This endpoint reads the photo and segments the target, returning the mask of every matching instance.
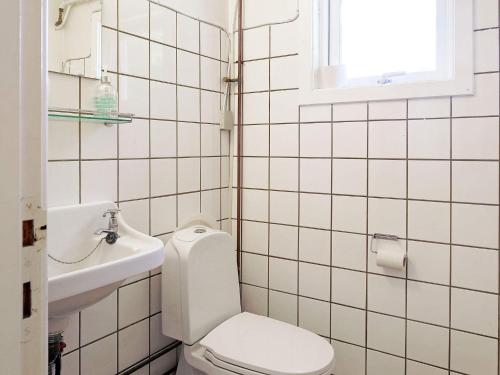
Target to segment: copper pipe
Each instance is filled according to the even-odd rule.
[[[242,248],[241,243],[241,228],[242,198],[242,192],[241,188],[242,184],[242,166],[243,136],[243,74],[243,0],[238,0],[238,59],[237,63],[238,77],[238,102],[237,131],[237,219],[237,239],[236,244],[238,273],[241,281],[241,252]]]

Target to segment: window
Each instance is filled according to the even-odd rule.
[[[472,28],[472,0],[301,0],[301,15],[305,38],[301,52],[305,73],[301,87],[302,99],[309,103],[388,99],[431,96],[472,94],[473,81]]]

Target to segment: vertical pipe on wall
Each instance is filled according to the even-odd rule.
[[[243,0],[238,0],[238,56],[237,60],[238,80],[238,99],[237,108],[238,112],[237,125],[237,177],[237,224],[237,239],[236,243],[237,259],[237,264],[240,281],[241,281],[241,248],[242,226],[241,222],[242,204],[242,169],[243,165],[242,161],[243,141]]]

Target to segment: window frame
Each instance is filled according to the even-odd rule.
[[[449,79],[444,79],[441,71],[440,79],[430,76],[423,76],[426,80],[406,82],[404,78],[411,78],[410,74],[405,77],[399,77],[389,84],[375,82],[382,77],[373,77],[357,86],[336,87],[332,85],[320,87],[319,83],[319,76],[326,77],[326,81],[334,79],[337,72],[335,66],[328,66],[331,59],[338,52],[330,51],[331,45],[329,41],[332,30],[329,20],[330,8],[325,12],[325,4],[330,4],[329,0],[300,0],[300,23],[302,38],[299,51],[301,66],[299,93],[301,104],[310,104],[349,102],[373,100],[384,100],[457,95],[470,95],[474,94],[473,51],[473,0],[450,0],[454,4],[450,9],[452,24],[448,25],[452,40],[449,44],[451,51],[451,62],[447,62],[451,68],[451,75]],[[341,4],[338,0],[333,4]]]

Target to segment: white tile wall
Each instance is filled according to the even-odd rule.
[[[182,220],[202,211],[213,216],[223,228],[227,227],[227,194],[229,162],[229,137],[218,129],[218,113],[220,100],[221,72],[226,63],[220,48],[226,37],[220,30],[145,0],[104,0],[103,16],[103,61],[119,94],[119,110],[137,115],[132,124],[107,127],[100,124],[51,121],[49,127],[49,188],[49,206],[55,206],[109,200],[118,204],[126,221],[133,227],[165,241]],[[160,323],[160,283],[159,269],[130,280],[106,299],[74,316],[64,338],[68,343],[63,360],[63,375],[82,375],[117,374],[161,351],[169,351],[134,374],[164,374],[176,366],[176,342],[162,335]],[[96,82],[92,80],[49,73],[49,93],[51,106],[91,109]]]
[[[244,78],[245,96],[244,154],[262,160],[245,172],[245,194],[253,197],[243,201],[243,213],[250,211],[260,230],[243,228],[244,252],[260,254],[258,285],[247,280],[258,271],[243,267],[243,299],[254,311],[304,327],[331,339],[336,352],[335,375],[395,375],[498,374],[498,297],[499,157],[498,0],[475,1],[475,95],[471,96],[305,106],[297,102],[297,43],[300,33],[300,21],[249,30],[244,34]],[[401,272],[388,271],[377,266],[368,248],[373,233],[395,234],[401,238],[398,248],[408,252],[408,266]],[[254,24],[261,10],[263,19],[269,15],[255,3],[246,2]],[[269,177],[269,186],[264,185],[266,173]],[[266,285],[266,269],[271,277]]]

